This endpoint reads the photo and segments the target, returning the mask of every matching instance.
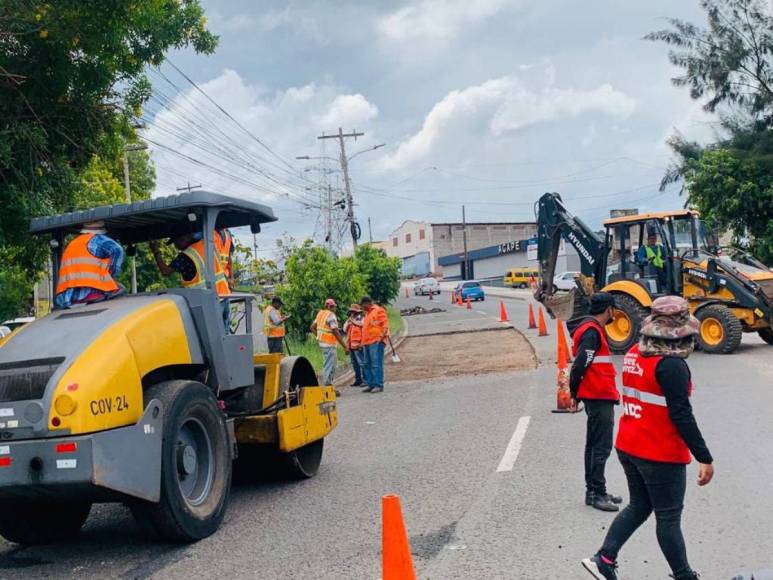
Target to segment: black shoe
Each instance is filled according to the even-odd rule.
[[[700,575],[695,571],[690,571],[689,573],[683,574],[679,576],[669,575],[669,577],[678,580],[700,580]]]
[[[339,397],[341,396],[341,392],[337,389],[334,390],[336,396]]]
[[[593,555],[593,557],[582,560],[582,565],[592,576],[598,580],[617,580],[617,573],[616,575],[617,564],[606,564],[601,558],[599,554]]]
[[[619,506],[614,503],[609,499],[607,495],[594,495],[591,504],[592,507],[601,511],[610,512],[615,512],[619,511]]]
[[[365,393],[369,393],[373,391],[374,387],[368,386],[363,389],[362,390],[361,392]]]
[[[352,384],[351,383],[350,387],[359,387],[363,386],[364,383],[360,382],[356,382]]]
[[[379,393],[383,392],[384,388],[382,387],[372,387],[371,390],[371,392],[375,393]]]
[[[623,498],[621,496],[617,496],[607,493],[599,496],[614,504],[620,504],[623,502]],[[596,496],[595,492],[586,491],[585,504],[589,506],[593,505],[593,502]]]

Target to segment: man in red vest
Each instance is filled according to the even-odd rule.
[[[577,411],[577,401],[583,401],[587,419],[585,458],[586,504],[602,511],[618,511],[623,498],[606,493],[605,466],[612,449],[614,425],[614,406],[619,402],[619,394],[616,385],[616,372],[611,360],[611,352],[607,342],[604,326],[612,320],[614,303],[613,295],[599,291],[591,297],[590,316],[572,322],[574,360],[570,373],[570,389],[572,400],[572,410]]]
[[[699,576],[689,565],[680,523],[686,488],[686,467],[692,454],[699,463],[698,486],[705,486],[713,477],[713,460],[695,420],[689,399],[693,389],[689,368],[685,360],[693,350],[699,325],[689,311],[688,303],[682,297],[666,296],[653,301],[650,315],[642,325],[640,341],[624,356],[622,377],[624,413],[620,420],[616,448],[628,482],[630,503],[616,518],[610,527],[602,547],[593,557],[583,560],[582,565],[598,580],[617,580],[616,561],[619,551],[636,530],[655,512],[658,542],[676,580],[695,580]]]

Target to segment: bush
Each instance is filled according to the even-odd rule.
[[[333,298],[339,306],[339,320],[343,319],[350,303],[359,301],[366,289],[362,276],[358,271],[353,258],[335,258],[323,248],[313,246],[310,239],[290,251],[285,264],[285,282],[277,287],[276,294],[281,297],[285,304],[284,311],[291,316],[287,323],[288,334],[301,340],[307,332],[317,313],[323,307],[327,298]]]
[[[355,258],[358,270],[362,276],[365,284],[367,294],[377,303],[386,305],[398,297],[400,288],[400,272],[401,268],[399,258],[388,258],[384,250],[375,248],[367,243],[357,247]]]

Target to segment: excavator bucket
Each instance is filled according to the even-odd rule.
[[[551,317],[564,321],[568,321],[573,317],[578,291],[574,289],[567,293],[559,295],[555,294],[544,297],[539,301],[543,303]]]

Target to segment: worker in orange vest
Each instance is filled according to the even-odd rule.
[[[73,304],[94,302],[111,298],[126,291],[114,280],[120,272],[124,259],[124,250],[118,243],[108,236],[103,221],[86,223],[81,230],[80,234],[68,243],[63,253],[57,283],[55,301],[56,308],[68,308]]]
[[[233,287],[234,283],[233,272],[233,262],[232,257],[234,250],[233,236],[228,229],[220,229],[215,232],[214,240],[216,252],[223,267],[230,286]]]
[[[281,310],[283,303],[280,297],[274,296],[271,301],[264,311],[264,319],[263,332],[267,339],[268,349],[268,353],[282,353],[284,338],[286,333],[285,322],[289,317],[282,314]]]
[[[344,325],[344,332],[347,338],[347,344],[349,349],[352,367],[355,377],[355,381],[351,386],[355,387],[363,385],[364,379],[365,362],[364,357],[365,352],[362,344],[363,332],[363,311],[360,305],[355,303],[350,306],[347,320]]]
[[[205,243],[200,234],[185,233],[177,236],[171,240],[174,245],[180,252],[170,264],[166,263],[159,250],[158,241],[152,240],[149,244],[158,268],[164,276],[168,276],[176,272],[180,274],[182,288],[206,288]],[[223,265],[216,251],[212,257],[214,259],[215,287],[218,297],[225,298],[231,294],[230,286],[226,277]],[[229,330],[229,304],[227,300],[222,300],[223,317],[227,333]]]
[[[323,353],[323,385],[333,385],[333,378],[337,364],[337,356],[336,343],[340,344],[344,349],[347,355],[349,352],[348,347],[344,340],[340,330],[337,318],[335,312],[337,307],[335,302],[332,298],[328,298],[325,303],[325,308],[318,312],[315,319],[310,328],[310,331],[317,336],[318,343]]]
[[[363,327],[363,342],[365,350],[366,368],[365,378],[368,384],[362,392],[384,392],[384,367],[383,363],[385,346],[389,336],[389,325],[387,316],[384,308],[377,304],[368,296],[364,296],[360,303],[365,312]]]

